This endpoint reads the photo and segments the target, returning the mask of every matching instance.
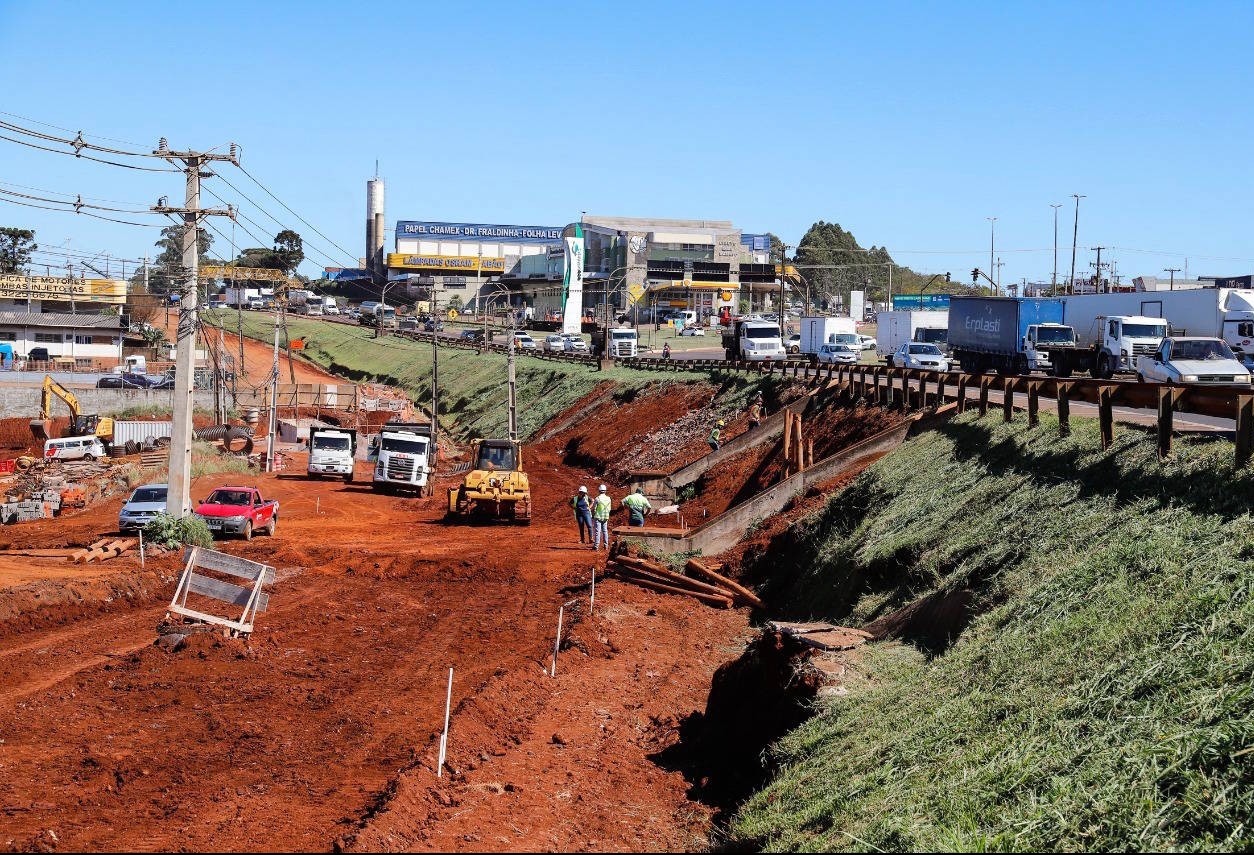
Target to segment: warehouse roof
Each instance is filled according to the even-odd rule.
[[[0,326],[41,327],[52,327],[72,329],[101,329],[120,330],[122,326],[120,316],[113,314],[78,314],[50,312],[46,313],[0,312]]]

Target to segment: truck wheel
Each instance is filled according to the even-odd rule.
[[[1138,372],[1137,377],[1137,381],[1140,383],[1145,383],[1146,379],[1143,374],[1142,374]]]
[[[1097,357],[1096,366],[1096,376],[1101,379],[1109,379],[1113,376],[1112,359],[1107,353],[1103,352]]]
[[[344,476],[344,481],[347,485],[353,483],[354,476],[352,471]]]
[[[277,526],[277,515],[274,515],[268,523],[264,530],[266,535],[272,538],[275,534]]]
[[[1015,376],[1026,376],[1031,374],[1027,357],[1020,355],[1015,357],[1011,365],[1011,374]]]
[[[253,526],[251,520],[246,522],[242,535],[243,539],[247,541],[251,541],[253,534]]]
[[[893,368],[894,364],[893,359],[891,355],[885,357],[886,367]]]

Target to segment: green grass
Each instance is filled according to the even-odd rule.
[[[978,616],[952,646],[891,642],[869,645],[845,696],[819,701],[816,715],[775,745],[775,777],[739,809],[729,830],[738,845],[776,850],[871,849],[904,850],[1250,849],[1254,804],[1254,535],[1249,510],[1254,502],[1254,474],[1233,469],[1231,443],[1179,438],[1171,461],[1159,464],[1152,435],[1121,426],[1114,448],[1100,452],[1095,422],[1073,419],[1073,437],[1059,440],[1056,420],[1043,414],[1037,430],[967,415],[940,430],[918,436],[880,462],[818,513],[776,540],[755,567],[772,575],[770,594],[786,615],[860,624],[934,591],[973,590]]]
[[[372,329],[298,317],[287,319],[291,338],[305,338],[304,358],[333,373],[357,382],[381,382],[404,389],[419,406],[428,407],[431,398],[432,344],[390,336],[375,340]],[[615,383],[618,394],[630,394],[653,384],[708,382],[708,377],[697,374],[668,374],[619,368],[598,371],[588,366],[519,356],[516,360],[517,406],[520,435],[527,437],[602,383]],[[438,364],[441,390],[440,424],[459,438],[505,435],[507,427],[507,359],[502,353],[480,353],[460,347],[440,347]],[[782,379],[747,376],[720,378],[720,404],[730,410],[747,406],[750,393]],[[244,335],[263,341],[273,341],[273,320],[268,314],[244,313]],[[236,316],[232,311],[222,318],[228,331],[235,328]]]

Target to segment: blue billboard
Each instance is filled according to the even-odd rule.
[[[741,233],[741,244],[747,248],[752,252],[762,252],[769,251],[770,247],[770,234],[757,234]]]
[[[397,221],[396,234],[397,239],[457,240],[492,241],[506,243],[549,244],[556,246],[561,246],[563,227],[557,227],[421,221]]]
[[[950,308],[950,294],[899,294],[892,297],[892,310],[940,310]]]

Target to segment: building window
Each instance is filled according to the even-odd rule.
[[[35,333],[35,341],[41,343],[61,343],[63,340],[63,336],[59,333]]]
[[[17,336],[16,332],[0,331],[0,341],[13,342],[17,342]]]
[[[96,335],[91,337],[91,343],[97,345],[104,345],[113,346],[117,344],[117,342],[112,336],[104,336]]]
[[[74,340],[75,344],[85,345],[89,345],[93,343],[93,337],[90,335],[75,335]]]

